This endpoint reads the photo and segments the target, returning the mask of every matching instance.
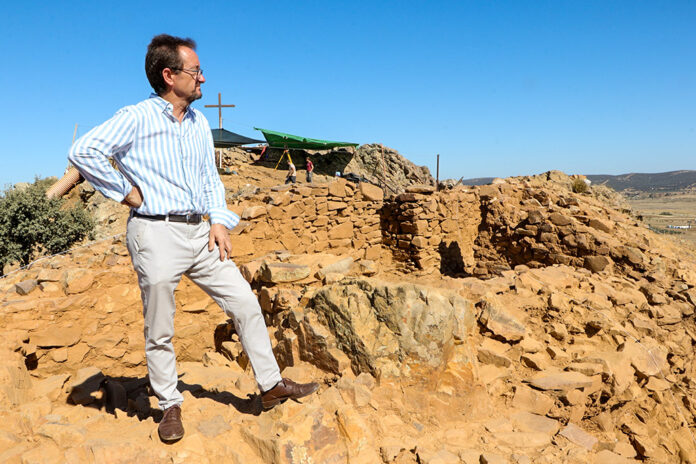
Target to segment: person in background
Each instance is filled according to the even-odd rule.
[[[312,162],[308,156],[306,159],[306,180],[308,183],[312,183],[312,181],[314,166]]]
[[[292,183],[296,183],[296,169],[294,164],[290,162],[288,169],[288,173],[286,179],[285,184]]]
[[[288,399],[296,399],[309,395],[318,389],[318,383],[299,384],[281,377],[258,300],[231,259],[233,245],[229,232],[241,219],[226,207],[224,187],[215,166],[213,141],[209,123],[201,112],[190,105],[202,96],[201,85],[206,81],[192,40],[162,34],[154,37],[148,47],[145,62],[146,75],[155,93],[140,103],[122,108],[111,119],[96,127],[75,142],[68,155],[69,160],[90,183],[105,196],[129,206],[131,211],[127,226],[126,243],[138,280],[143,304],[145,351],[150,384],[164,412],[158,428],[159,437],[166,442],[178,441],[184,434],[181,407],[184,398],[177,388],[176,357],[173,344],[175,305],[174,291],[184,274],[207,293],[233,320],[242,345],[250,361],[260,390],[262,407],[267,410]],[[111,166],[110,158],[118,167],[118,171]]]

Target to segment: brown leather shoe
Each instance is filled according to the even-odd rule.
[[[319,384],[315,382],[303,384],[296,383],[289,379],[283,378],[275,387],[265,392],[261,395],[262,405],[265,410],[270,409],[288,399],[296,400],[309,395],[315,392],[319,388]]]
[[[179,405],[175,405],[166,409],[158,427],[158,432],[162,441],[167,442],[173,442],[181,439],[184,435],[184,430],[181,417],[181,409]]]

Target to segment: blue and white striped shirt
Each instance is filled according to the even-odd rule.
[[[69,152],[68,159],[95,188],[107,197],[121,202],[135,184],[142,190],[143,204],[135,211],[147,215],[186,214],[194,213],[208,214],[211,224],[220,223],[231,229],[239,223],[239,217],[227,209],[225,199],[225,190],[215,167],[213,139],[208,122],[202,113],[189,106],[181,123],[173,114],[173,105],[153,93],[150,98],[135,105],[122,108],[112,118],[91,130],[76,141]],[[115,170],[109,163],[111,156],[120,170]]]

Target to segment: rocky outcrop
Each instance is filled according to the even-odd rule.
[[[393,149],[379,144],[367,144],[359,147],[348,164],[344,167],[344,172],[350,172],[365,177],[371,182],[382,187],[389,194],[395,194],[402,193],[408,187],[414,185],[424,185],[435,186],[435,180],[426,166],[417,166]]]
[[[458,295],[443,293],[437,290],[411,284],[389,284],[364,279],[344,282],[321,288],[314,296],[310,304],[323,323],[328,326],[336,340],[336,345],[351,359],[353,370],[356,374],[367,372],[377,378],[385,375],[394,377],[416,371],[429,374],[444,369],[457,344],[461,344],[474,325],[474,316],[471,304]]]

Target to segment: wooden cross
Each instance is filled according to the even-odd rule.
[[[221,93],[218,93],[218,104],[216,105],[204,105],[204,107],[209,108],[218,108],[219,112],[219,128],[222,129],[222,108],[235,107],[235,105],[222,105],[221,100]]]

